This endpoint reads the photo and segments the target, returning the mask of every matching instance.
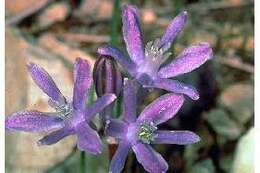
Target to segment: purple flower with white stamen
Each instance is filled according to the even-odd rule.
[[[198,135],[190,131],[176,131],[158,130],[157,126],[173,117],[181,107],[184,101],[183,95],[179,95],[172,93],[166,94],[158,98],[144,109],[138,117],[136,115],[136,90],[133,81],[126,81],[124,92],[124,102],[124,109],[123,120],[113,119],[108,120],[106,130],[108,135],[119,139],[119,145],[117,150],[112,159],[109,172],[112,173],[119,173],[123,168],[127,157],[128,151],[132,148],[138,161],[142,164],[145,170],[151,173],[165,173],[168,169],[168,165],[161,155],[154,150],[149,144],[175,144],[182,145],[191,144],[199,141],[200,139]]]
[[[77,144],[79,149],[95,154],[101,153],[102,149],[102,142],[97,132],[90,127],[91,120],[95,114],[101,111],[107,106],[113,102],[117,97],[113,94],[107,94],[99,98],[89,107],[86,106],[87,94],[91,86],[92,82],[90,67],[86,60],[77,57],[73,71],[74,85],[72,102],[70,102],[63,96],[51,77],[44,69],[35,64],[31,63],[28,65],[28,69],[34,81],[42,90],[45,93],[49,96],[49,103],[57,112],[48,113],[40,112],[35,110],[29,111],[20,111],[12,114],[6,119],[5,124],[6,128],[12,130],[18,130],[32,132],[38,132],[56,129],[57,130],[52,132],[38,141],[38,145],[49,145],[57,142],[66,136],[76,134],[78,138]]]
[[[209,59],[213,57],[212,49],[208,43],[204,42],[194,45],[183,50],[173,61],[166,65],[162,66],[162,65],[171,54],[166,52],[170,47],[172,43],[183,28],[187,18],[187,11],[182,12],[172,20],[162,37],[153,41],[148,42],[144,49],[142,41],[138,9],[132,5],[125,5],[122,10],[123,30],[123,35],[126,45],[126,46],[130,59],[123,54],[118,48],[108,45],[98,48],[98,53],[102,55],[106,55],[114,57],[126,70],[129,74],[139,82],[143,87],[150,88],[158,88],[177,93],[184,94],[195,100],[199,99],[199,95],[197,91],[193,86],[185,84],[176,80],[171,80],[170,78],[189,72],[199,67]]]

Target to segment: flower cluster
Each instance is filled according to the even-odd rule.
[[[135,6],[129,5],[125,5],[122,11],[123,25],[123,35],[127,50],[130,58],[126,57],[119,49],[113,46],[107,45],[98,48],[98,53],[102,56],[96,63],[93,74],[94,81],[98,97],[90,106],[86,105],[87,96],[92,84],[92,76],[91,69],[87,61],[80,58],[76,59],[73,69],[73,79],[74,83],[73,96],[71,100],[65,97],[60,91],[50,76],[44,69],[37,65],[32,63],[28,64],[28,69],[34,81],[49,98],[48,103],[56,111],[52,112],[42,112],[35,110],[27,110],[16,112],[7,117],[5,124],[7,129],[32,132],[51,131],[49,134],[38,141],[38,145],[49,145],[57,142],[68,135],[78,135],[77,144],[79,149],[94,154],[100,154],[102,151],[102,141],[97,132],[93,127],[92,119],[98,113],[101,115],[105,125],[105,134],[112,137],[116,138],[118,142],[118,148],[111,161],[109,172],[114,173],[122,172],[129,150],[133,150],[139,163],[141,163],[146,171],[153,173],[160,173],[168,171],[168,165],[161,155],[152,148],[150,144],[174,144],[183,145],[190,144],[200,141],[199,136],[190,131],[175,131],[159,130],[158,125],[165,122],[174,117],[184,103],[186,95],[195,100],[199,99],[198,91],[193,87],[176,80],[170,78],[189,72],[197,68],[212,57],[212,50],[208,43],[200,43],[185,49],[171,62],[165,65],[165,61],[171,54],[167,52],[177,35],[181,32],[187,19],[187,12],[183,11],[176,17],[172,21],[161,38],[149,42],[143,47],[138,10]],[[158,88],[170,91],[170,93],[161,96],[145,107],[143,111],[138,115],[137,110],[138,90],[144,88]],[[113,104],[123,87],[123,106],[124,110],[121,118],[117,119],[111,118]],[[115,59],[131,77],[122,81],[121,73],[114,60]]]

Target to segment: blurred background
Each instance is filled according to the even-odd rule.
[[[107,43],[113,44],[125,50],[121,32],[121,15],[120,6],[129,3],[137,5],[140,9],[142,28],[145,43],[156,38],[160,37],[172,18],[185,8],[188,12],[189,16],[187,24],[171,48],[171,52],[176,55],[189,45],[204,41],[210,43],[214,51],[214,58],[193,72],[178,77],[181,81],[192,84],[198,88],[201,98],[197,101],[193,101],[188,98],[181,110],[175,117],[160,127],[162,129],[180,129],[191,130],[200,135],[202,139],[199,143],[187,146],[167,145],[154,145],[155,149],[162,154],[169,164],[169,172],[180,173],[253,173],[254,167],[254,127],[254,2],[250,0],[144,0],[52,0],[5,0],[6,15],[6,30],[5,34],[6,44],[5,52],[6,76],[6,115],[21,109],[37,109],[41,111],[53,111],[47,104],[47,98],[33,82],[26,70],[26,63],[32,61],[44,67],[51,74],[64,95],[70,96],[72,91],[72,65],[76,57],[88,59],[92,66],[97,58],[96,50],[98,46]],[[77,173],[82,163],[81,155],[79,151],[75,149],[75,137],[70,136],[51,146],[37,146],[36,142],[43,134],[37,134],[18,132],[6,132],[6,173]],[[109,160],[109,152],[107,147],[101,156],[92,156],[86,153],[84,161],[87,173],[101,173],[108,172]],[[133,153],[130,153],[123,172],[134,173],[146,172],[137,161]],[[155,90],[147,96],[140,110],[164,92],[159,90]]]

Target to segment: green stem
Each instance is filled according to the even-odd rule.
[[[85,162],[86,158],[85,153],[86,152],[82,151],[80,153],[80,173],[85,173],[86,167]]]
[[[118,96],[113,108],[112,113],[113,111],[112,115],[115,116],[112,118],[118,118],[120,115],[122,111],[121,109],[122,101],[122,95]]]
[[[58,170],[60,170],[64,168],[64,165],[67,165],[70,160],[73,159],[74,156],[77,152],[77,146],[75,146],[72,150],[71,152],[65,159],[58,163],[54,166],[50,168],[48,168],[48,169],[44,171],[44,173],[48,173],[59,172]]]
[[[111,32],[110,39],[111,37],[110,43],[113,45],[118,45],[119,43],[119,34],[118,29],[120,14],[120,0],[114,0],[113,7],[113,12],[111,20]],[[118,99],[115,103],[113,107],[113,115],[116,115],[114,116],[119,117],[120,113],[121,109],[120,111],[121,100]]]
[[[120,0],[114,0],[113,8],[113,12],[111,22],[111,36],[110,36],[111,38],[110,43],[113,45],[117,45],[118,43],[118,27],[119,23],[120,11]]]
[[[95,89],[94,85],[92,85],[89,91],[88,99],[87,102],[87,106],[93,105],[91,104],[94,102],[95,96]]]

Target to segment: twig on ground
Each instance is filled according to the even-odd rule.
[[[105,35],[86,34],[80,33],[74,33],[66,32],[68,33],[63,33],[58,35],[69,41],[81,42],[86,43],[86,42],[93,43],[105,43],[110,41],[110,40],[109,36]]]
[[[36,4],[13,16],[7,19],[6,20],[6,26],[14,25],[18,23],[23,20],[23,19],[32,15],[49,4],[49,3],[54,0],[44,0],[40,1]]]
[[[254,66],[250,64],[242,62],[239,58],[230,57],[226,57],[224,58],[218,58],[218,61],[219,63],[227,65],[240,70],[250,73],[254,73]]]

